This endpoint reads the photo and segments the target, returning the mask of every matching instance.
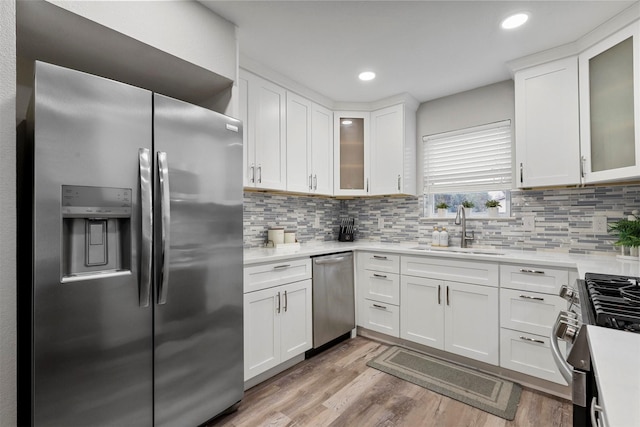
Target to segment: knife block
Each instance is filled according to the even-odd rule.
[[[354,233],[352,232],[342,232],[342,230],[339,234],[339,236],[338,240],[342,242],[350,242],[354,241]]]

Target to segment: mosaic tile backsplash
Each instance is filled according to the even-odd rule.
[[[552,251],[574,253],[606,253],[613,256],[620,251],[613,244],[617,238],[607,233],[594,234],[592,219],[594,215],[607,217],[609,223],[626,217],[634,210],[640,210],[640,184],[600,187],[512,191],[511,219],[476,218],[470,217],[466,228],[475,232],[476,237],[471,246],[476,246],[533,251]],[[453,218],[425,218],[423,214],[423,198],[386,196],[377,198],[336,199],[324,197],[244,192],[244,247],[253,247],[265,245],[268,226],[278,225],[296,231],[299,242],[337,240],[339,222],[341,217],[355,217],[358,230],[355,238],[374,241],[402,243],[407,242],[429,243],[433,226],[446,227],[450,234],[450,245],[459,245],[460,227],[453,224]],[[524,231],[523,216],[535,216],[535,227],[533,231]]]

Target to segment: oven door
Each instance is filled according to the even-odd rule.
[[[552,352],[554,360],[563,377],[570,384],[572,392],[573,414],[573,427],[591,426],[596,427],[602,427],[604,419],[596,414],[602,410],[597,404],[597,390],[594,373],[591,367],[591,361],[587,338],[587,330],[586,325],[581,325],[575,313],[562,311],[558,316],[554,325],[550,339]],[[567,356],[566,361],[561,352],[559,340],[565,341],[567,345]]]

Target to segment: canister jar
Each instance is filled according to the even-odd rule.
[[[284,227],[270,227],[268,230],[268,241],[273,243],[274,246],[279,244],[283,244],[284,242]]]

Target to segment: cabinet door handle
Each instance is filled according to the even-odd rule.
[[[526,295],[521,295],[518,297],[525,299],[535,300],[540,301],[544,301],[544,298],[540,297],[534,297]]]
[[[317,175],[314,175],[313,178],[313,190],[317,190]]]
[[[441,285],[438,285],[438,305],[441,305]]]
[[[585,156],[581,156],[580,163],[580,170],[581,178],[585,179],[585,166],[586,160],[587,160]]]
[[[525,268],[521,268],[520,271],[520,272],[524,273],[533,274],[545,274],[545,272],[540,270],[530,269]]]
[[[368,194],[369,190],[369,180],[367,177],[366,184],[366,191]]]
[[[400,193],[401,189],[401,175],[398,175],[397,182],[398,186],[398,190]]]
[[[279,314],[281,311],[281,307],[280,292],[278,292],[277,295],[277,307],[276,312]]]
[[[286,265],[282,265],[274,266],[273,268],[274,270],[283,269],[291,267],[291,265],[287,264]]]
[[[523,340],[527,341],[541,344],[545,344],[545,342],[541,340],[531,338],[523,336],[518,337],[522,340]]]
[[[313,189],[312,180],[312,175],[309,175],[309,190],[312,190]]]
[[[449,286],[447,284],[446,289],[446,301],[448,307],[450,304],[449,290]]]
[[[381,305],[375,304],[373,304],[373,307],[380,309],[387,310],[387,307]]]
[[[387,276],[385,275],[378,274],[374,273],[373,276],[374,277],[378,278],[382,278],[387,279]]]
[[[261,169],[261,165],[259,165],[257,169],[258,169],[258,183],[259,183],[263,182],[261,180],[261,174],[262,176]]]
[[[520,163],[520,182],[523,183],[523,163]]]
[[[287,311],[288,304],[287,291],[284,291],[284,309],[283,307],[284,312],[288,312]]]
[[[251,183],[255,183],[255,166],[253,163],[250,168],[251,170],[251,176],[250,181]]]
[[[381,256],[375,255],[374,254],[373,259],[382,260],[387,260],[389,259],[385,256]]]

